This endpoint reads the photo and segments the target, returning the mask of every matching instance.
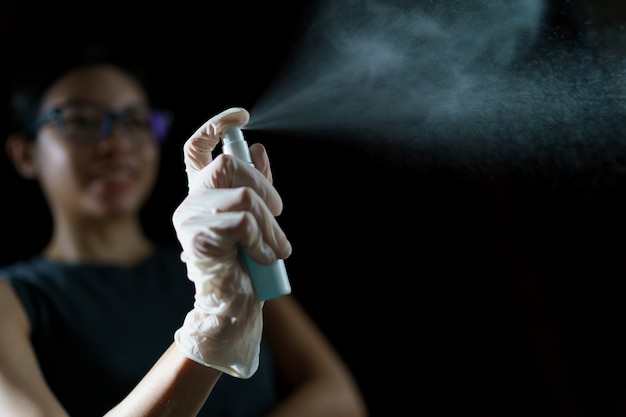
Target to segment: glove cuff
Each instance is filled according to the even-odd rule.
[[[205,323],[214,319],[195,308],[187,314],[182,327],[177,330],[174,335],[174,340],[179,349],[190,359],[205,366],[214,368],[231,376],[242,379],[247,379],[254,375],[259,365],[260,344],[262,329],[262,321],[259,320],[252,333],[248,334],[243,340],[224,343],[206,336],[198,324]]]

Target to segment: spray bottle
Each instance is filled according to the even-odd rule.
[[[279,259],[269,265],[263,265],[256,262],[249,257],[250,256],[239,247],[239,254],[245,265],[251,278],[257,298],[262,301],[289,294],[291,289],[283,259]],[[252,166],[253,164],[247,143],[244,138],[241,129],[237,127],[230,127],[225,130],[222,139],[222,149],[223,153],[234,156],[246,162]]]

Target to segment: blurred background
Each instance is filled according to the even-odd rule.
[[[355,373],[374,417],[403,414],[438,416],[622,416],[626,414],[626,28],[626,6],[615,0],[435,1],[302,0],[298,2],[156,2],[133,0],[103,2],[10,0],[0,4],[0,39],[3,137],[12,131],[7,109],[12,81],[25,71],[39,71],[77,48],[101,44],[141,63],[151,77],[155,101],[175,113],[172,136],[164,146],[162,174],[155,194],[144,214],[146,227],[159,241],[176,243],[169,217],[186,192],[181,145],[207,118],[231,106],[243,106],[252,112],[247,141],[265,143],[272,161],[275,183],[285,202],[279,221],[293,241],[294,253],[286,262],[295,295],[302,301]],[[19,179],[2,152],[0,174],[6,191],[0,202],[3,241],[0,264],[37,252],[45,242],[50,223],[35,188]]]

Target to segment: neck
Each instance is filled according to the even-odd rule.
[[[73,262],[108,263],[131,265],[141,261],[152,253],[154,245],[145,234],[137,217],[127,217],[129,218],[87,220],[67,222],[57,220],[50,240],[43,253],[46,258],[52,260]]]

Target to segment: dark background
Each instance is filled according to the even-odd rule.
[[[276,186],[284,197],[285,209],[279,220],[292,240],[294,252],[287,264],[295,295],[301,300],[353,370],[374,416],[411,415],[464,416],[615,416],[626,414],[625,240],[626,178],[622,163],[626,155],[619,146],[578,170],[542,162],[511,171],[504,167],[439,165],[427,154],[411,155],[356,141],[345,142],[328,135],[294,135],[253,132],[247,140],[264,142],[270,152]],[[136,0],[105,2],[39,2],[14,0],[0,5],[3,121],[2,135],[11,132],[6,112],[12,77],[26,67],[46,69],[48,61],[71,46],[95,43],[110,45],[142,60],[156,78],[158,99],[176,114],[172,139],[165,145],[162,178],[145,216],[147,229],[158,241],[175,242],[169,219],[186,190],[181,151],[182,143],[205,119],[230,106],[251,108],[297,47],[298,37],[311,16],[313,2],[173,2],[166,4]],[[3,243],[0,263],[7,263],[38,250],[45,241],[50,223],[33,186],[20,181],[2,154],[0,173],[6,192],[0,201]],[[544,32],[560,42],[575,42],[586,29],[624,23],[624,10],[616,1],[552,1]]]

